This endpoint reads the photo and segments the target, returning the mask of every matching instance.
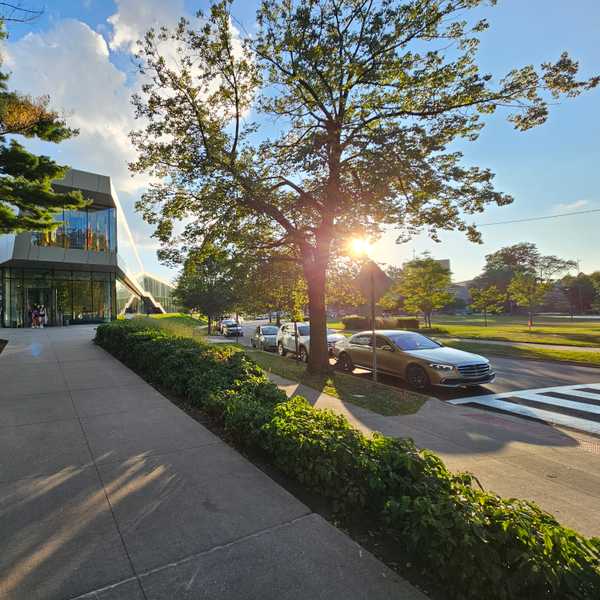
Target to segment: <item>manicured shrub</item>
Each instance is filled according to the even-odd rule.
[[[419,321],[417,318],[409,317],[375,317],[375,325],[377,329],[407,329],[411,330],[419,328]],[[355,315],[342,317],[341,321],[348,330],[360,330],[372,328],[370,317]]]
[[[341,514],[351,515],[396,541],[399,562],[409,559],[419,565],[443,588],[446,598],[472,600],[598,600],[600,596],[600,539],[588,539],[563,526],[533,503],[501,497],[474,487],[472,475],[451,473],[434,453],[418,450],[412,441],[389,438],[376,433],[368,438],[350,426],[345,418],[330,411],[316,409],[299,396],[289,400],[269,379],[264,372],[239,349],[224,345],[214,346],[170,335],[158,329],[142,327],[132,320],[98,326],[96,342],[155,384],[179,394],[219,423],[228,439],[241,448],[260,450],[283,472],[329,500]]]

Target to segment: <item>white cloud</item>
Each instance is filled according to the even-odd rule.
[[[153,227],[141,222],[139,215],[133,213],[133,203],[148,185],[150,178],[144,175],[131,176],[127,165],[136,159],[136,152],[128,137],[129,132],[142,126],[134,117],[130,95],[140,87],[140,77],[120,69],[117,65],[130,64],[119,59],[114,64],[115,53],[130,54],[148,29],[159,24],[173,27],[185,12],[183,0],[116,0],[117,12],[108,18],[108,23],[98,23],[96,31],[81,21],[70,19],[55,21],[48,30],[30,33],[15,41],[5,41],[1,47],[6,68],[11,70],[9,88],[37,96],[49,94],[53,108],[64,113],[70,126],[80,130],[79,136],[56,145],[36,140],[21,140],[33,152],[48,155],[59,162],[80,169],[109,175],[120,196],[134,235],[146,256],[155,253],[157,242],[147,238]],[[168,42],[164,47],[166,57],[175,55],[175,44]],[[239,51],[238,32],[232,27],[237,51]]]
[[[6,44],[7,64],[11,71],[10,88],[36,95],[50,94],[51,106],[66,113],[69,125],[80,130],[80,135],[57,146],[35,142],[28,144],[33,150],[48,153],[58,160],[77,168],[110,175],[117,190],[131,192],[148,184],[148,178],[144,176],[130,177],[127,163],[135,158],[135,151],[128,137],[129,131],[137,126],[130,101],[132,89],[128,87],[126,75],[110,62],[109,48],[104,38],[84,23],[74,20],[64,20],[57,23],[52,30],[42,33],[31,33],[13,43]]]
[[[149,29],[161,26],[173,27],[185,12],[183,0],[145,0],[141,2],[137,0],[116,0],[118,11],[107,19],[113,27],[113,33],[110,43],[111,50],[122,50],[131,52],[135,51],[137,41],[142,39]]]
[[[562,203],[558,204],[553,207],[553,213],[560,213],[576,211],[585,209],[589,207],[589,201],[581,199],[570,203]]]

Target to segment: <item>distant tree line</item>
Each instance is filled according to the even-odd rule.
[[[495,291],[497,295],[496,310],[500,312],[513,313],[526,310],[531,324],[535,313],[540,310],[574,314],[580,314],[600,312],[600,271],[587,274],[580,272],[576,275],[567,274],[578,267],[577,262],[560,258],[553,255],[542,255],[534,243],[521,243],[505,247],[486,256],[486,262],[482,273],[472,281],[470,292],[473,300],[472,307],[481,310],[478,300],[483,292]]]

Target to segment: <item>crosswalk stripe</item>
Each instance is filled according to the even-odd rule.
[[[514,391],[497,394],[468,397],[449,401],[450,404],[459,405],[466,404],[490,408],[517,415],[533,418],[554,424],[566,426],[600,435],[600,384],[576,385]]]
[[[570,409],[586,413],[591,413],[600,415],[600,407],[569,400],[553,398],[548,396],[535,396],[531,394],[526,395],[518,392],[516,392],[510,396],[505,397],[508,398],[512,398],[523,399],[537,403]]]

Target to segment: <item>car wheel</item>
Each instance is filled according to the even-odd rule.
[[[430,385],[430,381],[426,371],[419,365],[414,364],[408,366],[406,373],[406,379],[410,386],[416,389],[420,390],[427,389]]]
[[[301,346],[299,350],[299,358],[302,362],[307,363],[308,361],[308,353],[305,347]]]
[[[347,353],[341,353],[338,359],[338,363],[341,370],[348,373],[352,373],[354,369],[354,365],[350,357]]]
[[[284,348],[282,343],[280,342],[279,341],[277,348],[278,355],[283,357],[286,356],[286,351]]]

